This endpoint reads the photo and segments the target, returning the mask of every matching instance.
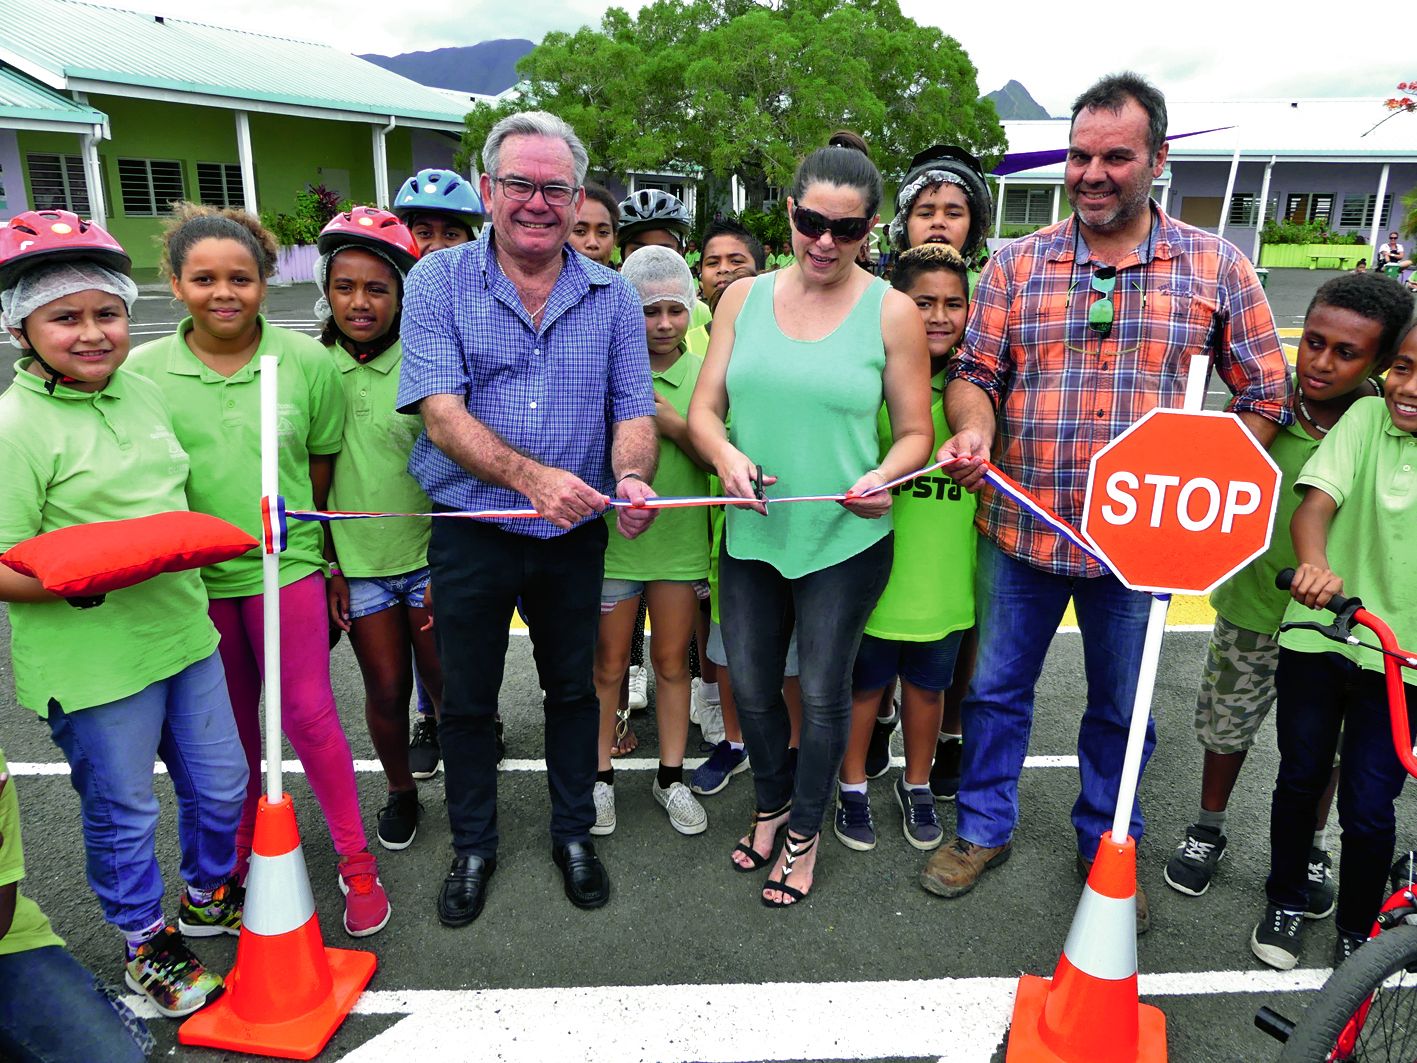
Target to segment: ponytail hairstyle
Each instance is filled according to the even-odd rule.
[[[830,146],[815,150],[805,158],[798,167],[791,190],[794,202],[799,203],[811,185],[822,183],[859,190],[865,203],[865,214],[868,218],[876,215],[884,194],[882,176],[869,157],[854,147]]]

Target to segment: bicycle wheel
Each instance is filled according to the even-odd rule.
[[[1352,1061],[1413,1062],[1417,1057],[1417,975],[1410,968],[1417,969],[1417,925],[1405,924],[1383,933],[1363,945],[1348,961],[1338,968],[1309,1004],[1281,1054],[1279,1063],[1326,1063],[1331,1060]]]

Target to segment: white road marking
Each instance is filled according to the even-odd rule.
[[[1004,1037],[1011,1015],[1017,980],[1013,976],[890,981],[568,987],[485,990],[385,990],[365,992],[355,1004],[354,1014],[407,1016],[342,1057],[349,1063],[378,1063],[407,1056],[414,1045],[419,1055],[442,1060],[514,1063],[596,1061],[680,1063],[730,1063],[747,1058],[773,1060],[939,1057],[952,1063],[988,1062]],[[1143,998],[1223,994],[1253,996],[1315,990],[1329,977],[1327,968],[1285,972],[1253,970],[1141,974],[1138,985]],[[157,1014],[143,998],[129,995],[128,1002],[145,1015]],[[812,1020],[783,1022],[785,1013]],[[787,1011],[764,1002],[789,1002]]]
[[[35,776],[63,776],[71,773],[67,762],[13,762],[8,765],[8,772],[14,777]],[[1048,756],[1041,755],[1026,757],[1025,768],[1078,768],[1077,755]],[[504,772],[545,772],[547,767],[545,759],[506,759],[498,769]],[[615,760],[616,771],[651,771],[659,768],[656,758],[626,758]],[[357,759],[352,762],[356,773],[382,773],[383,769],[379,761],[372,759]],[[303,774],[304,770],[300,760],[282,760],[282,772],[292,774]],[[685,758],[684,767],[692,769],[702,765],[706,758]],[[160,762],[154,764],[154,774],[167,774],[167,767]],[[891,767],[904,767],[904,757],[892,756]]]

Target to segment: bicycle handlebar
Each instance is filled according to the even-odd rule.
[[[1338,594],[1333,594],[1324,607],[1336,614],[1341,614],[1353,604],[1362,604]],[[1288,591],[1297,571],[1291,567],[1280,570],[1275,576],[1275,584],[1278,589]]]

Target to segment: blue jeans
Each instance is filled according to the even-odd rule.
[[[832,795],[850,731],[852,700],[852,667],[866,622],[888,580],[893,554],[893,535],[888,535],[851,558],[796,579],[788,579],[769,563],[733,558],[726,541],[720,552],[720,614],[734,697],[754,779],[758,810],[775,811],[792,799],[789,829],[800,838],[817,835]],[[789,721],[782,691],[788,643],[794,629],[798,639],[802,709],[800,749],[795,778],[788,759]]]
[[[94,976],[60,946],[48,946],[0,957],[0,1059],[22,1063],[139,1063],[147,1057],[136,1038],[152,1041],[145,1025],[123,1005],[114,1001],[96,988]],[[121,1019],[118,1008],[127,1013]]]
[[[81,801],[88,881],[99,900],[106,921],[124,931],[137,931],[163,919],[163,883],[153,847],[160,807],[154,791],[153,763],[159,756],[168,769],[177,798],[182,879],[198,889],[212,889],[227,880],[235,864],[235,837],[247,781],[246,759],[235,725],[219,654],[214,653],[173,676],[119,701],[67,713],[57,701],[50,702],[48,722],[53,740],[64,753],[71,768],[71,782]]]
[[[1128,589],[1112,575],[1079,579],[1042,571],[1007,555],[983,535],[979,539],[976,583],[979,647],[974,675],[962,709],[963,749],[956,830],[963,839],[988,848],[1009,843],[1018,820],[1018,783],[1028,749],[1037,683],[1049,645],[1072,598],[1081,631],[1088,694],[1078,735],[1080,792],[1071,812],[1080,854],[1092,860],[1103,833],[1111,829],[1151,599],[1150,595]],[[1140,840],[1144,825],[1139,801],[1133,805],[1129,830],[1134,839]],[[1143,770],[1155,744],[1154,722],[1149,719],[1142,761]]]

